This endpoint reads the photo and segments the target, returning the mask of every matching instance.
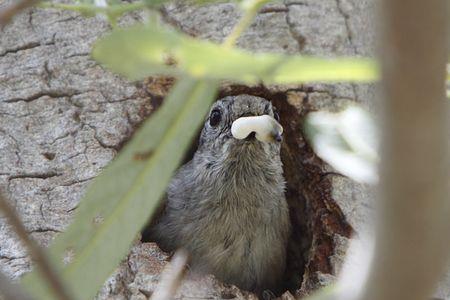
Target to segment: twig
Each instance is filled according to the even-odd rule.
[[[33,298],[31,298],[21,289],[19,285],[12,283],[4,274],[0,272],[0,299],[5,298],[3,299],[14,300],[30,300]]]
[[[174,255],[170,262],[164,269],[162,273],[160,282],[152,296],[150,300],[162,300],[173,299],[179,286],[180,286],[186,264],[187,264],[188,256],[186,252],[182,250],[178,250]]]
[[[6,6],[0,10],[0,28],[2,28],[8,23],[9,23],[13,16],[14,16],[19,13],[23,10],[34,5],[35,4],[39,2],[39,0],[20,0],[18,1],[12,1],[12,3]]]
[[[0,211],[2,211],[15,232],[26,247],[33,260],[41,273],[45,278],[48,284],[57,298],[61,300],[68,300],[73,299],[69,295],[63,284],[55,271],[51,265],[45,253],[34,241],[29,238],[27,231],[14,210],[0,192]]]
[[[233,30],[223,43],[224,48],[232,48],[245,29],[249,26],[260,9],[265,3],[270,2],[267,0],[246,0],[248,1],[243,1],[242,5],[244,9],[244,14],[237,25],[233,29]]]

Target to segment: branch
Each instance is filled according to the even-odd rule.
[[[52,267],[50,262],[44,252],[34,241],[29,238],[27,231],[14,210],[5,199],[1,193],[0,196],[0,211],[2,211],[17,235],[26,247],[33,260],[36,264],[43,277],[45,278],[49,286],[57,298],[61,300],[70,300],[71,298],[63,285],[56,272]]]
[[[400,299],[417,300],[426,299],[431,295],[436,284],[443,272],[449,255],[450,201],[448,201],[449,190],[448,125],[448,102],[445,97],[446,62],[448,58],[448,0],[410,0],[407,4],[402,0],[383,0],[383,23],[382,88],[385,96],[384,107],[381,177],[381,195],[379,202],[376,230],[376,241],[371,266],[363,291],[358,299],[371,300],[380,299],[387,300]]]
[[[12,18],[23,10],[34,5],[35,4],[39,2],[39,0],[20,0],[18,1],[12,1],[12,3],[6,6],[0,10],[0,28],[2,28],[8,23],[9,23]]]
[[[174,255],[170,262],[165,268],[162,273],[160,282],[152,296],[150,300],[161,300],[174,299],[174,297],[178,288],[181,284],[181,282],[187,262],[188,256],[186,252],[182,250],[178,250]]]

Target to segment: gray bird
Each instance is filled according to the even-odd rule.
[[[283,278],[285,268],[286,248],[290,230],[289,212],[285,197],[285,184],[280,156],[280,141],[279,136],[271,142],[262,142],[256,139],[254,131],[246,138],[241,140],[234,138],[231,132],[231,124],[239,117],[269,115],[278,119],[271,103],[265,99],[248,95],[240,95],[221,99],[214,103],[202,130],[197,150],[192,160],[181,167],[172,179],[167,191],[167,197],[162,215],[150,229],[150,235],[164,250],[171,251],[182,247],[190,253],[191,270],[203,273],[211,273],[224,282],[234,284],[241,288],[259,293],[268,290],[274,290]]]

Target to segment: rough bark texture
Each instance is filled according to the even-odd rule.
[[[17,17],[0,35],[0,185],[21,215],[30,234],[43,245],[47,245],[55,235],[67,226],[87,185],[114,156],[139,123],[158,106],[170,83],[160,79],[132,84],[99,67],[89,56],[92,43],[110,28],[101,18],[86,19],[74,13],[54,10],[30,9]],[[320,109],[336,110],[352,100],[372,106],[372,87],[368,85],[340,84],[310,84],[287,87],[262,87],[224,86],[220,95],[247,93],[263,96],[273,101],[280,111],[285,133],[282,155],[288,187],[287,191],[294,231],[290,249],[289,270],[286,276],[287,286],[300,295],[331,282],[339,269],[350,235],[363,229],[370,211],[370,198],[366,188],[336,174],[313,154],[302,134],[302,118],[308,111]],[[306,0],[276,2],[265,7],[238,42],[238,46],[254,51],[270,51],[330,56],[341,55],[368,55],[372,54],[373,26],[373,0],[344,0],[328,1]],[[138,243],[100,292],[98,299],[147,299],[157,282],[159,273],[168,258],[152,243]],[[192,8],[183,4],[169,4],[162,10],[163,20],[196,37],[220,42],[230,32],[240,15],[234,4],[225,3]],[[0,218],[0,269],[12,277],[17,277],[30,269],[30,260],[4,220]],[[179,293],[180,299],[188,297],[222,299],[249,299],[253,296],[222,284],[210,276],[187,279]],[[140,21],[140,14],[130,14],[122,20],[123,24]]]

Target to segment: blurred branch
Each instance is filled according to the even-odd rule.
[[[33,299],[31,298],[22,290],[20,286],[11,282],[10,281],[4,274],[0,272],[0,299],[15,300],[29,300]]]
[[[0,9],[0,28],[2,28],[8,23],[9,23],[13,16],[14,16],[19,13],[23,10],[34,5],[35,4],[39,2],[39,0],[21,0],[17,1],[12,1],[12,3]]]
[[[371,268],[362,293],[357,299],[371,300],[380,299],[389,300],[400,299],[417,300],[427,299],[432,293],[437,281],[447,265],[449,238],[450,209],[448,176],[449,172],[448,145],[448,104],[445,97],[446,62],[448,58],[448,0],[413,0],[406,3],[401,0],[382,0],[384,19],[379,23],[383,25],[382,86],[384,93],[384,108],[381,177],[381,194],[377,219],[375,249],[371,264]]]
[[[44,252],[33,240],[29,238],[27,231],[12,207],[9,204],[0,192],[0,211],[2,211],[15,232],[26,247],[29,253],[42,275],[46,279],[48,284],[52,289],[53,293],[61,300],[70,300],[71,298],[67,292],[54,269],[52,267]]]
[[[152,296],[150,300],[162,300],[173,299],[176,293],[178,288],[181,284],[182,277],[187,263],[188,257],[187,253],[183,250],[178,250],[174,255],[170,262],[166,266],[161,275],[161,279],[159,284]]]

